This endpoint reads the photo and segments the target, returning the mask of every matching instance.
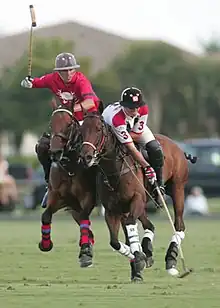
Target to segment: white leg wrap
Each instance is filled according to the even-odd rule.
[[[155,137],[152,132],[149,128],[149,127],[145,125],[144,131],[141,135],[139,139],[139,143],[144,145],[149,142],[156,139],[155,138]]]
[[[154,233],[150,230],[149,229],[145,229],[144,232],[144,234],[143,239],[145,237],[150,239],[151,242],[153,242],[154,237]]]
[[[173,242],[177,243],[178,247],[180,245],[182,240],[185,238],[185,234],[184,231],[177,231],[172,237],[171,242]]]
[[[127,257],[131,260],[133,260],[135,258],[133,254],[132,254],[129,246],[119,241],[120,245],[120,249],[117,251],[122,255],[123,255]]]
[[[126,227],[130,244],[130,249],[132,254],[137,251],[141,252],[142,250],[141,244],[140,243],[138,230],[138,226],[137,224],[133,225],[132,224],[130,225],[126,225]]]

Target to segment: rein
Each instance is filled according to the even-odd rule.
[[[86,141],[82,143],[81,147],[85,146],[83,145],[88,145],[93,148],[93,149],[95,152],[95,157],[100,156],[100,158],[104,156],[101,154],[103,150],[108,137],[107,130],[107,129],[104,122],[98,115],[92,114],[94,115],[86,115],[84,118],[84,119],[90,117],[95,117],[101,120],[103,129],[102,131],[102,134],[100,144],[97,146],[91,143]],[[104,131],[105,129],[105,132],[103,132]]]
[[[78,121],[70,110],[63,108],[58,108],[52,113],[51,117],[57,113],[61,112],[62,113],[66,113],[71,117],[72,121],[70,125],[68,126],[71,126],[72,125],[72,129],[71,129],[69,137],[68,137],[63,133],[62,132],[58,133],[52,134],[52,136],[56,136],[59,137],[64,140],[67,141],[67,145],[66,145],[67,147],[70,143],[73,135],[73,123],[77,123],[79,126],[79,122]]]
[[[137,165],[131,156],[124,151],[120,143],[118,143],[117,139],[112,130],[110,126],[104,122],[104,120],[99,116],[95,114],[90,114],[92,115],[88,115],[84,118],[89,117],[95,117],[99,119],[102,123],[102,135],[100,139],[101,141],[97,146],[90,142],[86,141],[85,140],[82,144],[82,148],[85,144],[86,145],[90,146],[95,152],[94,154],[95,158],[106,160],[110,161],[114,159],[106,157],[108,154],[114,150],[116,150],[116,161],[122,161],[119,172],[119,176],[121,176],[137,168]],[[106,144],[109,144],[108,139],[111,136],[113,140],[111,149],[103,151]],[[117,175],[117,171],[116,173],[108,174],[108,176],[101,167],[99,163],[98,165],[100,170],[105,178],[112,176]],[[125,159],[126,156],[130,156],[132,158],[133,162],[132,166],[131,167]],[[129,167],[124,167],[125,162]]]

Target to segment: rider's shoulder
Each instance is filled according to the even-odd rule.
[[[110,104],[106,107],[106,108],[117,111],[118,109],[118,111],[122,109],[122,108],[119,102],[114,102]]]
[[[140,116],[144,115],[148,115],[149,111],[149,109],[148,105],[146,105],[139,107],[139,108],[138,112]]]
[[[77,71],[73,76],[73,78],[76,82],[80,82],[89,81],[90,82],[88,78],[89,77],[87,77],[81,72]]]
[[[126,125],[126,118],[125,114],[121,108],[119,109],[113,114],[112,121],[113,126],[116,127],[123,125]]]

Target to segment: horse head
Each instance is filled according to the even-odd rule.
[[[94,165],[98,164],[100,158],[102,153],[103,153],[108,134],[106,125],[102,117],[99,113],[95,112],[87,113],[84,114],[84,120],[81,126],[81,135],[82,141],[80,155],[81,162],[88,168]]]
[[[60,161],[63,157],[63,155],[66,148],[67,152],[70,148],[70,146],[76,143],[77,139],[79,135],[79,127],[80,127],[79,123],[75,117],[74,117],[72,112],[68,107],[60,106],[58,108],[54,110],[51,116],[51,136],[50,145],[51,157],[53,161]]]

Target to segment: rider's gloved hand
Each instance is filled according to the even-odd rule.
[[[33,84],[32,85],[33,78],[29,77],[24,77],[26,78],[21,81],[21,86],[25,88],[32,88]]]
[[[153,185],[155,184],[157,180],[155,171],[154,170],[151,166],[148,166],[144,168],[144,172],[146,177],[147,177],[150,184]]]

